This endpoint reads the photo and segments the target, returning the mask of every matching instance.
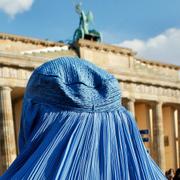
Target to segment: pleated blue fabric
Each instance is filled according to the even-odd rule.
[[[5,173],[0,178],[0,180],[8,179],[19,180],[110,180],[162,180],[166,179],[162,172],[152,159],[145,148],[140,134],[133,116],[121,104],[121,94],[118,81],[112,75],[90,63],[82,59],[71,57],[62,57],[55,60],[45,63],[34,71],[28,83],[24,97],[19,140],[19,155]]]

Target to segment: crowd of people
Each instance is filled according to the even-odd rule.
[[[169,169],[169,170],[165,172],[165,174],[168,180],[180,180],[180,169],[179,167],[176,171],[176,173],[174,169]]]

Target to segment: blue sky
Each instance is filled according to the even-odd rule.
[[[180,38],[180,0],[153,0],[149,1],[143,0],[113,0],[109,1],[105,0],[96,0],[86,1],[82,1],[84,10],[92,10],[94,17],[94,23],[92,27],[100,31],[103,35],[103,42],[129,47],[137,51],[139,56],[147,58],[180,65],[180,42],[178,42],[178,38]],[[13,0],[0,0],[0,32],[3,32],[22,35],[44,39],[55,40],[53,41],[72,39],[73,34],[79,22],[79,18],[74,9],[74,4],[80,1],[72,0]]]

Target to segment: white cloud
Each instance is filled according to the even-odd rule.
[[[0,10],[4,11],[7,14],[11,17],[13,18],[16,14],[21,13],[30,9],[32,5],[34,0],[0,0]]]
[[[180,65],[180,29],[175,28],[171,28],[160,34],[154,37],[150,38],[146,40],[137,39],[131,40],[127,40],[117,45],[124,47],[127,47],[132,49],[138,53],[137,55],[148,59],[158,60],[162,62]]]

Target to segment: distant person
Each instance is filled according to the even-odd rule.
[[[168,180],[173,180],[175,172],[174,173],[174,169],[170,168],[172,169],[170,169],[167,171],[166,172],[166,176]]]
[[[87,180],[164,180],[166,178],[147,152],[134,119],[131,114],[120,104],[121,94],[118,81],[109,73],[82,59],[70,57],[62,57],[44,64],[34,71],[28,83],[24,97],[19,140],[19,147],[20,153],[16,159],[0,179],[27,180]]]
[[[176,171],[175,175],[173,180],[180,180],[180,169],[179,167]]]

